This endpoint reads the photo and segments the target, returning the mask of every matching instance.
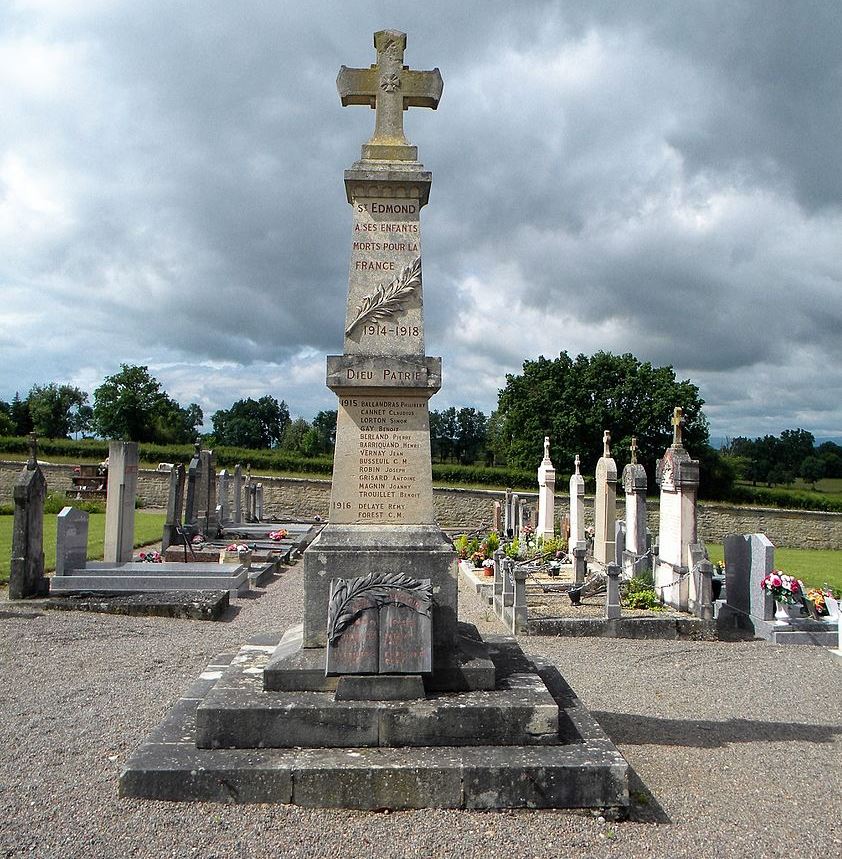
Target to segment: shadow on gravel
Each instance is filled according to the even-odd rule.
[[[241,606],[229,605],[225,611],[217,620],[217,622],[224,623],[229,623],[235,620],[241,611]]]
[[[592,710],[592,714],[615,744],[646,745],[646,744],[684,746],[703,748],[718,748],[730,743],[773,741],[793,741],[817,743],[832,743],[837,734],[842,734],[842,727],[826,725],[795,724],[741,719],[730,719],[722,721],[702,720],[683,720]]]
[[[651,824],[667,824],[672,822],[662,807],[635,770],[629,765],[629,792],[630,802],[626,818],[628,822]]]

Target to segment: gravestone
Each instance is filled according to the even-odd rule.
[[[48,582],[44,575],[43,530],[43,513],[46,494],[46,480],[37,461],[37,439],[33,432],[29,438],[29,459],[17,479],[13,489],[14,511],[9,586],[9,599],[21,599],[42,596],[48,592]]]
[[[517,493],[513,493],[511,501],[512,511],[512,519],[513,537],[519,539],[522,525],[522,508],[519,495]]]
[[[264,518],[264,504],[263,483],[257,483],[255,487],[255,522],[261,522]]]
[[[500,501],[495,500],[493,503],[492,530],[498,534],[502,534],[502,509]]]
[[[603,456],[598,460],[596,469],[594,559],[601,564],[616,563],[615,532],[617,468],[610,452],[610,432],[606,430],[603,435]]]
[[[239,524],[243,521],[242,514],[242,469],[239,463],[235,466],[233,478],[233,522]]]
[[[512,506],[513,494],[511,489],[507,488],[505,491],[504,512],[504,521],[505,535],[511,539],[514,535],[514,518]]]
[[[545,539],[552,539],[554,535],[554,514],[555,492],[555,471],[549,453],[550,437],[544,437],[544,456],[538,470],[539,497],[538,502],[538,520],[536,530],[536,536]]]
[[[570,506],[569,523],[570,530],[568,547],[571,554],[576,548],[586,549],[584,518],[584,498],[585,488],[584,479],[580,472],[580,457],[576,453],[574,461],[574,470],[569,482],[569,502]]]
[[[656,479],[660,487],[659,548],[658,563],[654,573],[655,589],[665,603],[680,610],[688,610],[691,599],[696,601],[696,594],[691,592],[693,580],[691,573],[694,565],[690,557],[691,546],[697,543],[697,514],[696,503],[699,480],[699,462],[690,458],[682,443],[681,428],[684,410],[676,406],[672,420],[674,431],[673,443],[658,462],[656,470]]]
[[[183,463],[176,463],[171,470],[166,518],[162,538],[162,553],[171,545],[179,545],[183,543],[183,538],[179,531],[182,524],[182,510],[184,494],[185,472]]]
[[[55,577],[62,577],[72,570],[85,568],[87,560],[88,524],[88,512],[71,507],[64,507],[57,517],[56,546],[56,562]]]
[[[218,475],[218,507],[220,519],[220,525],[230,523],[229,483],[229,474],[227,469],[221,469]]]
[[[727,606],[731,609],[763,621],[773,621],[775,609],[773,596],[761,588],[760,583],[774,568],[774,546],[765,534],[757,533],[748,535],[727,535],[724,544]]]
[[[627,578],[650,569],[647,553],[647,536],[646,495],[648,483],[645,467],[637,461],[637,438],[631,437],[631,461],[625,466],[622,476],[622,484],[625,496],[625,551],[617,554],[618,560],[622,560],[623,572]]]
[[[200,450],[201,466],[198,476],[197,495],[197,526],[199,531],[203,536],[213,538],[218,533],[218,523],[216,511],[216,466],[215,455],[212,450]]]
[[[194,536],[198,530],[198,517],[201,506],[201,488],[202,458],[201,441],[197,440],[194,445],[194,453],[188,466],[187,477],[187,489],[184,513],[184,519],[185,531]]]
[[[104,549],[104,562],[118,563],[131,561],[133,549],[135,505],[137,491],[138,469],[138,442],[109,441],[109,450],[108,487],[107,492]]]

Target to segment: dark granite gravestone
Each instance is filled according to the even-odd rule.
[[[14,513],[9,588],[9,599],[19,599],[42,596],[48,592],[48,582],[44,575],[43,530],[43,512],[46,493],[46,481],[37,461],[37,442],[34,432],[30,437],[30,453],[29,460],[16,481],[13,491]]]
[[[184,491],[185,475],[184,465],[180,463],[174,465],[170,473],[170,482],[166,517],[162,539],[162,553],[171,545],[178,545],[182,543],[181,523]]]
[[[398,574],[373,574],[351,579],[334,579],[331,583],[331,594],[328,618],[326,661],[326,675],[361,674],[414,674],[429,673],[432,669],[432,587],[429,579],[417,580]]]
[[[87,558],[88,526],[88,512],[71,507],[64,507],[57,517],[56,548],[56,563],[55,576],[60,577],[72,570],[85,568]]]
[[[730,608],[764,621],[772,620],[774,613],[774,601],[769,594],[761,589],[760,584],[763,579],[774,568],[774,546],[763,533],[749,535],[727,535],[724,544],[727,603]]]
[[[201,442],[197,441],[194,446],[194,454],[189,464],[187,472],[187,488],[184,515],[185,532],[196,534],[196,526],[200,505],[200,489],[202,465],[201,448]]]

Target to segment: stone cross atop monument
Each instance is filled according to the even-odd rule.
[[[371,139],[362,148],[362,160],[417,161],[417,147],[409,145],[403,130],[403,111],[411,107],[437,108],[443,89],[442,78],[438,68],[428,71],[410,70],[403,62],[407,34],[394,30],[383,30],[374,34],[374,44],[378,61],[367,69],[342,67],[336,81],[342,105],[367,105],[376,110],[375,127]]]
[[[603,436],[603,444],[604,448],[603,453],[603,457],[609,458],[611,455],[610,447],[611,435],[610,431],[605,430]]]
[[[37,466],[37,433],[31,432],[28,437],[29,455],[27,463],[27,470],[34,470]]]
[[[580,458],[579,454],[576,454],[574,460],[575,475],[580,475]]]
[[[630,460],[631,464],[637,464],[637,454],[638,448],[637,441],[636,437],[632,437],[630,446],[630,450],[631,458]]]
[[[682,407],[675,407],[671,423],[674,429],[673,446],[682,446],[682,426],[684,422],[683,411]]]

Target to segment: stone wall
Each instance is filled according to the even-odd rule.
[[[708,543],[722,543],[727,533],[765,533],[776,546],[799,548],[820,548],[842,550],[842,514],[746,507],[711,503],[700,503],[698,535]],[[264,516],[270,519],[327,517],[330,497],[330,480],[265,477],[254,477],[264,485]],[[447,488],[434,490],[434,502],[439,523],[446,528],[474,529],[492,522],[493,500],[504,500],[503,492]],[[166,507],[170,474],[140,469],[137,494],[145,507]],[[49,492],[63,492],[72,486],[73,467],[69,465],[42,466]],[[13,483],[23,467],[23,462],[0,462],[0,503],[11,504]],[[647,504],[649,528],[655,535],[658,531],[658,502],[650,498]],[[562,517],[568,510],[567,494],[556,496],[556,518]],[[585,498],[586,525],[593,525],[593,498]],[[520,496],[534,509],[537,504],[537,493],[520,492]],[[624,500],[621,496],[617,506],[618,519],[624,516]]]

